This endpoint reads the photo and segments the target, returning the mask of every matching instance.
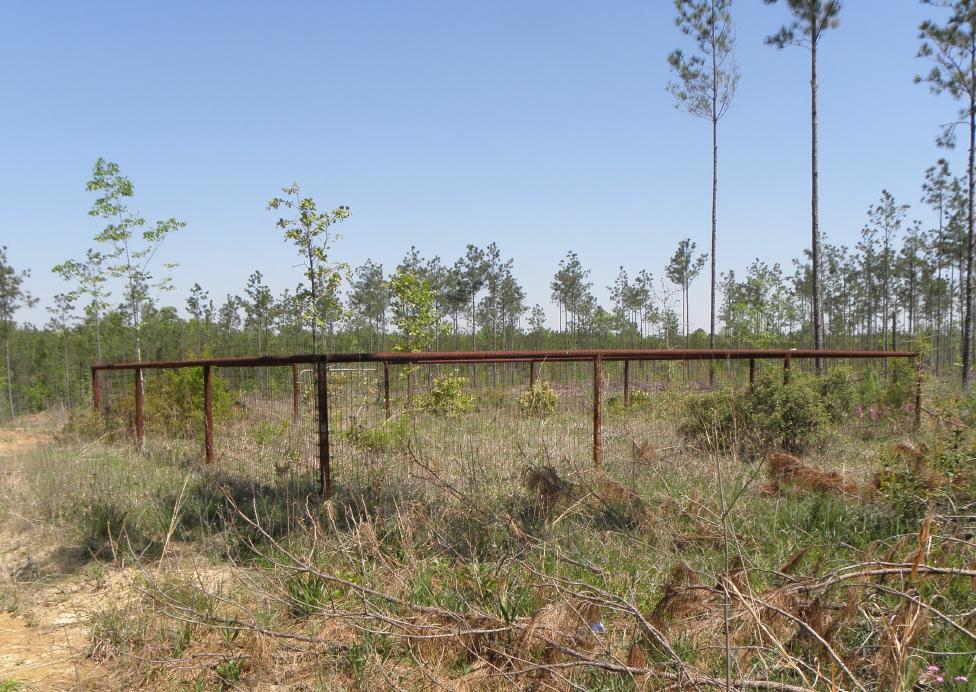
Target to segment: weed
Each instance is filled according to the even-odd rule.
[[[551,414],[555,411],[558,399],[558,396],[549,384],[545,382],[536,382],[518,398],[519,409],[524,413],[532,415],[538,415],[542,416]]]
[[[474,396],[464,393],[464,388],[469,380],[457,374],[449,374],[434,378],[428,393],[419,397],[417,401],[423,410],[434,414],[450,417],[456,417],[474,410]]]
[[[295,617],[302,618],[320,611],[323,606],[327,604],[331,596],[327,582],[317,575],[303,572],[292,574],[287,580],[286,584],[288,593],[290,610]]]

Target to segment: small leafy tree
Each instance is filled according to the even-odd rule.
[[[290,209],[295,212],[292,218],[280,217],[276,226],[283,231],[285,240],[290,241],[296,246],[302,259],[307,288],[303,286],[295,297],[304,302],[304,317],[311,326],[313,351],[319,350],[319,336],[325,321],[324,317],[341,313],[339,291],[343,278],[350,275],[349,264],[332,262],[329,255],[334,243],[342,237],[333,231],[332,226],[348,218],[350,214],[349,207],[342,205],[331,211],[320,211],[313,197],[303,197],[300,185],[296,182],[282,189],[283,197],[273,197],[268,204],[268,210]]]
[[[52,317],[48,327],[53,331],[61,335],[62,343],[64,374],[64,401],[67,408],[71,408],[69,353],[69,335],[74,309],[74,298],[72,294],[62,294],[54,295],[54,305],[48,306],[47,310]]]
[[[666,269],[666,274],[669,280],[680,287],[682,294],[682,303],[685,340],[688,338],[689,326],[688,294],[690,285],[700,273],[708,256],[704,254],[694,257],[696,244],[689,239],[683,239],[679,244]]]
[[[30,275],[29,270],[18,272],[8,263],[6,246],[1,246],[0,251],[0,325],[3,333],[5,357],[5,371],[9,419],[13,419],[16,414],[14,405],[10,348],[10,339],[14,315],[20,308],[33,306],[37,302],[23,287],[23,283]]]
[[[428,283],[420,279],[408,269],[398,269],[387,283],[391,298],[392,321],[400,333],[402,341],[396,346],[397,350],[412,352],[422,351],[430,349],[438,332],[442,327],[436,307],[436,295]]]
[[[102,362],[101,325],[102,314],[109,306],[110,291],[106,288],[107,277],[103,267],[105,259],[103,255],[92,249],[88,249],[85,261],[69,260],[54,267],[53,272],[59,275],[66,281],[72,281],[76,283],[76,288],[69,294],[73,301],[85,296],[88,300],[88,309],[93,320],[97,361]]]
[[[107,224],[95,237],[96,241],[106,246],[109,250],[101,256],[106,261],[105,270],[109,277],[121,280],[124,286],[124,302],[134,334],[135,357],[138,363],[142,358],[142,315],[153,291],[159,292],[172,289],[172,283],[168,274],[161,277],[154,276],[151,266],[162,243],[173,232],[186,226],[174,218],[161,220],[148,227],[144,218],[128,209],[127,201],[134,196],[134,187],[130,179],[122,175],[118,165],[99,157],[93,168],[92,178],[87,184],[86,190],[100,194],[89,211],[89,215],[103,219]],[[174,263],[163,263],[162,268],[167,272],[176,267]]]

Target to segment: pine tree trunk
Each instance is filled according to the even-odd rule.
[[[711,46],[712,76],[712,143],[713,147],[712,174],[711,240],[710,271],[710,323],[709,346],[711,350],[715,348],[716,278],[717,222],[718,151],[717,136],[718,117],[718,66],[717,66],[714,6],[713,2],[711,20],[712,41]],[[715,373],[714,368],[714,361],[709,362],[709,385],[714,386]]]
[[[70,388],[70,375],[69,362],[68,335],[67,330],[65,327],[63,337],[64,374],[65,380],[65,396],[66,408],[71,409]]]
[[[820,258],[819,207],[818,176],[817,89],[817,52],[816,40],[817,28],[814,22],[812,26],[811,44],[811,176],[811,238],[813,306],[812,322],[813,322],[814,349],[820,350],[824,348],[822,301],[822,291]],[[823,372],[823,359],[816,359],[816,369],[818,374]]]
[[[96,350],[96,358],[98,363],[102,363],[101,335],[100,330],[100,324],[101,320],[97,307],[94,314],[95,320]]]
[[[12,387],[12,373],[9,342],[10,338],[10,324],[6,323],[4,330],[5,362],[7,389],[7,394],[10,418],[11,421],[15,416],[15,412]]]
[[[965,278],[963,332],[962,337],[962,381],[964,389],[968,389],[970,385],[971,373],[971,345],[973,281],[974,237],[974,195],[976,195],[976,181],[974,167],[976,163],[976,97],[971,96],[969,106],[969,132],[970,136],[968,158],[968,205],[966,259],[966,271]]]

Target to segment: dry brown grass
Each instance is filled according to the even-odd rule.
[[[802,491],[819,492],[842,495],[857,495],[858,485],[835,471],[827,471],[818,466],[804,463],[796,456],[781,452],[768,454],[768,481],[762,490],[767,494],[777,494],[789,488]]]

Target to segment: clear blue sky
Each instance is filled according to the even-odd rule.
[[[219,304],[226,292],[240,292],[249,273],[260,268],[276,293],[300,280],[292,250],[281,239],[265,203],[281,187],[296,179],[326,207],[345,203],[353,209],[335,256],[356,264],[369,257],[391,268],[411,245],[452,262],[468,244],[496,243],[514,260],[530,302],[549,306],[549,282],[561,256],[578,250],[603,301],[619,265],[660,275],[679,238],[692,237],[705,250],[709,234],[710,144],[708,123],[674,109],[665,56],[682,42],[669,0],[437,2],[50,2],[7,0],[0,5],[0,191],[0,237],[14,266],[34,271],[28,288],[45,302],[64,286],[49,267],[69,257],[82,257],[99,226],[85,214],[93,199],[83,188],[97,156],[118,162],[136,184],[136,207],[149,218],[175,216],[189,225],[163,248],[162,259],[181,262],[168,302],[182,307],[186,290],[198,280]],[[931,214],[917,203],[923,170],[944,154],[933,145],[938,125],[955,117],[956,105],[912,81],[926,66],[916,58],[918,22],[938,11],[910,0],[846,0],[839,27],[821,44],[821,226],[831,242],[855,243],[869,206],[886,187],[928,224]],[[741,0],[734,6],[742,80],[736,102],[720,128],[719,270],[742,269],[756,256],[786,264],[809,244],[809,54],[803,49],[774,50],[762,43],[786,18],[785,8]],[[692,321],[707,323],[707,283],[703,276],[693,288]],[[948,152],[957,172],[964,170],[963,151]],[[42,307],[23,316],[46,321]]]

